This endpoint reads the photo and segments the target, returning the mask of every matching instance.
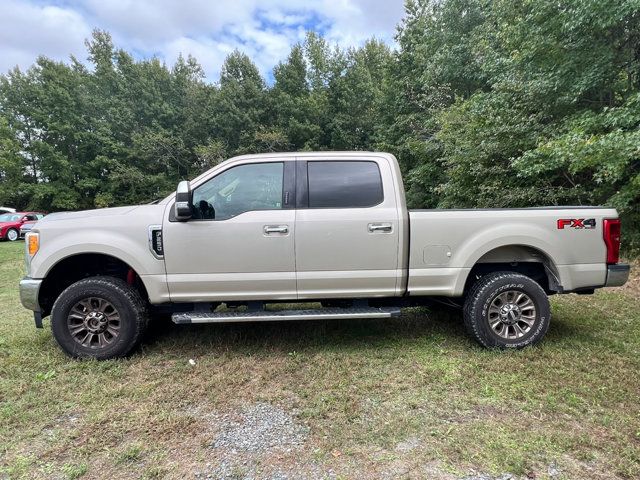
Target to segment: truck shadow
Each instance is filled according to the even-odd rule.
[[[409,343],[428,341],[435,344],[474,344],[465,334],[461,311],[446,310],[406,309],[400,317],[389,319],[307,320],[295,321],[234,323],[191,325],[175,325],[166,317],[154,318],[144,342],[144,349],[150,350],[172,346],[190,349],[194,348],[203,350],[221,348],[225,350],[264,352],[284,350],[288,351],[301,351],[311,349],[335,349],[339,348],[358,349],[380,348],[400,341]]]
[[[231,323],[190,325],[176,325],[167,317],[154,317],[142,347],[147,351],[158,349],[175,348],[193,354],[203,354],[217,350],[267,354],[296,351],[353,349],[360,350],[383,348],[400,342],[409,345],[416,343],[427,346],[470,348],[478,346],[465,332],[461,311],[446,308],[438,309],[405,309],[400,317],[389,319],[310,320],[292,321]],[[553,317],[545,342],[583,341],[597,338],[597,333],[588,331],[562,319]]]

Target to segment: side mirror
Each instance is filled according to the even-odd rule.
[[[185,221],[191,218],[193,213],[192,211],[191,196],[191,189],[189,181],[181,181],[178,185],[176,192],[174,210],[174,214],[177,221]]]

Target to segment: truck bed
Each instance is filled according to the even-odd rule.
[[[618,218],[615,209],[600,207],[539,207],[516,209],[409,210],[410,235],[408,289],[409,295],[434,295],[457,296],[462,294],[467,276],[476,262],[503,262],[507,264],[517,262],[544,262],[557,279],[562,291],[572,291],[604,285],[606,280],[606,246],[603,239],[603,220],[607,218]]]

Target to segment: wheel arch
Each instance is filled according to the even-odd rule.
[[[548,294],[562,291],[561,281],[556,262],[544,247],[529,242],[521,242],[519,243],[505,243],[497,246],[493,245],[476,251],[472,262],[469,262],[469,270],[465,270],[464,279],[459,279],[459,284],[463,285],[462,289],[463,295],[467,293],[475,281],[482,276],[499,271],[511,271],[523,274],[538,282]]]
[[[43,316],[48,315],[57,297],[70,285],[82,279],[99,275],[110,276],[124,280],[138,290],[141,296],[145,300],[149,298],[146,285],[136,269],[127,262],[115,256],[101,252],[84,252],[69,255],[59,259],[48,270],[44,278],[38,294],[38,300],[41,307]]]

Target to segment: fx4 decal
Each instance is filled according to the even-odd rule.
[[[570,228],[579,229],[596,229],[596,221],[593,217],[589,219],[557,219],[557,228],[560,229]]]

